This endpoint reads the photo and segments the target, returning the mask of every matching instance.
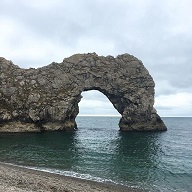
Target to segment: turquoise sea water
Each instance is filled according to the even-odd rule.
[[[166,192],[172,191],[181,192],[192,192],[192,118],[163,118],[164,121],[168,128],[168,132],[156,133],[130,133],[120,132],[118,126],[119,117],[78,117],[77,122],[79,130],[75,132],[55,132],[15,134],[0,134],[0,161],[20,165],[27,166],[66,175],[105,182],[112,182],[147,190],[152,191],[157,191]]]

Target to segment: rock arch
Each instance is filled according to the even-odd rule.
[[[97,90],[105,94],[115,108],[122,116],[119,123],[120,130],[125,131],[165,131],[166,127],[154,108],[154,82],[149,73],[140,60],[131,55],[127,54],[120,55],[115,58],[111,56],[103,57],[94,53],[90,54],[77,54],[65,59],[60,63],[54,62],[47,66],[36,69],[22,69],[12,63],[12,62],[0,57],[0,131],[7,132],[45,131],[62,130],[73,130],[77,128],[75,119],[79,111],[78,103],[81,101],[81,92],[89,90]]]

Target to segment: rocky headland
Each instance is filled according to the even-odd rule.
[[[154,89],[155,85],[151,76],[140,60],[133,56],[128,54],[123,54],[116,57],[110,56],[105,57],[92,53],[87,54],[77,54],[65,59],[60,63],[52,63],[44,67],[35,69],[33,68],[27,69],[23,69],[13,64],[10,60],[0,57],[0,132],[36,132],[62,130],[73,130],[77,129],[77,125],[75,119],[79,112],[78,104],[81,99],[81,92],[91,90],[97,90],[101,92],[108,98],[115,108],[122,116],[119,123],[120,130],[125,131],[166,131],[166,127],[154,108]]]

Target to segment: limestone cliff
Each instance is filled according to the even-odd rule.
[[[154,81],[140,60],[131,55],[127,54],[120,55],[115,58],[111,56],[103,57],[93,53],[91,54],[77,54],[65,59],[60,63],[54,62],[47,66],[36,69],[22,69],[15,65],[11,62],[1,57],[0,60],[0,132],[16,132],[39,131],[68,130],[73,130],[77,128],[75,119],[79,111],[78,103],[81,101],[81,92],[89,90],[97,90],[103,93],[110,100],[114,107],[122,116],[119,123],[120,130],[125,131],[165,131],[166,127],[154,108]]]

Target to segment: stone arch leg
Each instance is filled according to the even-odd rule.
[[[49,106],[48,109],[45,114],[46,114],[45,119],[44,117],[42,121],[41,119],[40,125],[44,131],[50,131],[54,129],[54,130],[65,131],[73,131],[77,129],[77,125],[75,119],[79,112],[78,102],[80,101],[81,95],[76,95],[78,96],[74,96],[70,99],[66,99],[68,100],[67,105],[64,105],[64,102],[61,101],[60,103],[58,102],[54,108]]]
[[[67,112],[67,115],[64,121],[63,128],[64,130],[71,131],[77,130],[77,124],[75,120],[79,112],[79,108],[78,104],[80,101],[82,97],[80,93],[78,96],[77,94],[76,98],[75,96],[71,103],[71,108],[70,106]]]
[[[137,106],[132,105],[128,108],[126,107],[124,111],[120,120],[119,125],[121,131],[165,131],[167,130],[165,125],[158,114],[157,114],[155,109],[153,107],[152,111],[149,107],[149,109],[145,111],[140,110],[142,109],[137,108]]]

